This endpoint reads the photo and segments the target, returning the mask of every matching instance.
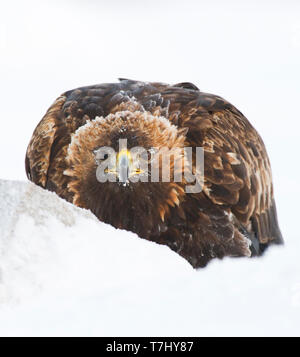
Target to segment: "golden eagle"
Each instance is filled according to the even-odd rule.
[[[119,83],[108,83],[84,87],[68,91],[57,98],[35,129],[27,149],[25,163],[28,178],[38,185],[57,194],[75,205],[91,210],[100,220],[116,227],[137,233],[140,237],[168,246],[189,261],[193,267],[203,267],[212,259],[227,256],[260,256],[268,245],[283,243],[278,223],[274,199],[270,164],[263,141],[244,115],[228,102],[218,96],[202,92],[192,83],[167,84],[120,79]],[[96,173],[99,162],[95,154],[100,147],[111,147],[117,152],[120,139],[126,139],[127,147],[116,159],[123,168],[133,170],[136,176],[143,171],[134,166],[128,148],[142,147],[148,150],[167,148],[175,160],[180,156],[184,147],[202,147],[204,151],[204,183],[202,192],[187,193],[184,186],[185,181],[154,182],[138,180],[125,185],[120,170],[111,171],[116,181],[99,182]],[[175,176],[175,165],[170,164],[171,177]],[[193,158],[191,169],[193,173],[195,163]]]

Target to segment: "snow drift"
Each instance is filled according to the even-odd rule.
[[[0,336],[131,336],[144,335],[189,336],[252,335],[256,336],[299,335],[300,315],[300,266],[298,256],[300,242],[282,247],[271,247],[263,258],[227,258],[222,261],[213,261],[207,268],[196,271],[182,258],[168,248],[139,238],[133,233],[115,229],[98,221],[89,211],[78,208],[61,199],[55,194],[44,190],[31,183],[0,180]]]

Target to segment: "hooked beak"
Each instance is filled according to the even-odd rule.
[[[118,153],[117,158],[117,170],[118,174],[119,182],[123,182],[124,184],[127,182],[132,170],[132,158],[130,153],[127,149],[123,149]]]

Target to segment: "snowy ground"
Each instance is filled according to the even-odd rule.
[[[0,335],[300,335],[300,265],[299,208],[300,190],[299,139],[300,121],[298,108],[300,95],[300,2],[296,0],[163,0],[110,0],[43,0],[0,2],[0,179],[9,179],[0,183]],[[25,182],[24,155],[33,130],[47,109],[58,95],[66,90],[85,85],[115,81],[117,77],[173,83],[188,81],[195,83],[201,90],[223,96],[241,110],[258,130],[266,145],[272,167],[279,221],[286,244],[284,247],[270,249],[262,259],[229,259],[214,262],[204,269],[196,272],[182,259],[167,248],[144,241],[127,232],[121,232],[95,221],[92,216]]]
[[[0,260],[0,336],[129,336],[160,336],[263,335],[299,335],[300,307],[300,283],[298,254],[300,243],[270,249],[262,259],[227,259],[213,262],[205,269],[196,271],[184,260],[166,247],[140,239],[135,235],[98,222],[90,212],[78,208],[59,198],[56,194],[45,191],[31,183],[0,180],[1,219]]]

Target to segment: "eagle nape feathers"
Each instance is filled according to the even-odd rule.
[[[59,196],[76,205],[91,210],[100,220],[118,228],[135,232],[142,238],[166,245],[186,259],[194,268],[203,267],[212,259],[226,256],[241,257],[260,256],[269,245],[284,243],[278,225],[269,158],[262,139],[243,114],[221,97],[202,92],[193,84],[185,82],[173,85],[121,79],[117,82],[89,86],[67,91],[57,98],[35,129],[27,149],[25,163],[28,178],[36,184],[48,190],[56,192]],[[182,174],[182,180],[173,180],[184,166],[175,164],[182,161],[185,147],[203,149],[204,157],[202,189],[196,192],[186,192],[187,182]],[[169,168],[170,180],[162,180],[161,163],[167,152],[171,159]],[[144,170],[133,154],[133,148],[143,148],[145,154],[143,159],[149,171]],[[97,173],[103,162],[109,163],[103,172],[110,180],[99,180]],[[108,148],[118,154],[112,159],[107,155],[98,155],[102,148]],[[150,176],[154,160],[157,164],[159,180],[153,180]],[[191,175],[197,172],[194,157],[189,168]],[[127,144],[120,149],[120,142]]]

